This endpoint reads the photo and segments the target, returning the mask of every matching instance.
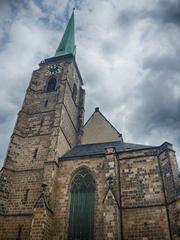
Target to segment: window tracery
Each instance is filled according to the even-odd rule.
[[[94,238],[94,223],[95,217],[94,219],[95,205],[95,182],[90,172],[85,169],[81,169],[75,176],[71,185],[71,200],[70,207],[69,226],[69,230],[68,239],[74,240],[75,239],[82,240],[86,239],[87,240],[93,240]]]

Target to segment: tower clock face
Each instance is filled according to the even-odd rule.
[[[63,67],[56,65],[58,64],[51,64],[53,65],[49,65],[48,68],[48,75],[51,75],[56,74],[61,72],[62,68]]]

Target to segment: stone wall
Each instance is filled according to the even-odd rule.
[[[30,230],[31,229],[32,215],[27,216],[22,214],[20,216],[12,215],[4,216],[0,216],[0,239],[3,240],[16,240],[18,239],[29,240]],[[18,238],[18,236],[21,236],[21,238]]]
[[[180,240],[180,198],[176,200],[176,201],[169,205],[168,210],[169,211],[170,223],[172,235],[173,240]]]
[[[20,136],[14,135],[12,138],[10,148],[9,146],[8,154],[5,166],[12,169],[13,170],[20,170],[33,169],[42,168],[43,166],[45,160],[46,162],[49,151],[50,140],[49,135],[38,136],[28,137],[24,138]],[[37,152],[35,157],[35,152],[37,148]]]
[[[35,240],[47,240],[51,239],[52,232],[53,230],[52,217],[52,213],[50,212],[46,209],[40,208],[41,209],[38,208],[34,209],[33,220],[32,220],[30,236],[28,239]]]
[[[123,209],[123,240],[134,240],[132,239],[139,240],[170,240],[169,229],[167,219],[166,211],[165,207],[159,207],[154,207],[127,209]]]
[[[71,181],[80,168],[85,168],[89,169],[96,182],[96,213],[95,220],[96,218],[95,225],[95,233],[96,239],[102,239],[104,234],[103,227],[103,199],[105,195],[105,187],[104,189],[105,181],[105,175],[103,169],[103,159],[95,158],[91,159],[87,158],[88,159],[78,159],[66,161],[60,161],[60,167],[58,171],[56,182],[55,198],[54,215],[54,226],[53,239],[67,239],[68,227],[69,222],[68,221],[69,216],[70,194]]]
[[[59,156],[63,155],[64,153],[77,143],[79,127],[79,118],[83,119],[84,112],[79,110],[84,108],[83,93],[81,88],[82,82],[77,67],[72,58],[68,59],[61,59],[56,62],[62,69],[60,73],[50,76],[48,72],[48,66],[55,63],[48,61],[40,64],[40,68],[33,72],[31,80],[28,88],[26,94],[22,108],[18,115],[17,121],[14,130],[9,147],[4,169],[2,171],[7,173],[7,185],[9,192],[0,193],[0,212],[3,218],[8,220],[4,221],[3,230],[3,234],[8,232],[8,238],[13,239],[17,237],[15,233],[20,223],[24,218],[24,224],[21,231],[26,233],[26,238],[24,234],[22,239],[29,239],[30,223],[26,221],[26,215],[31,216],[38,224],[37,216],[34,211],[34,207],[41,193],[41,186],[44,181],[51,185],[49,190],[52,199],[54,192],[54,186],[53,168],[47,168],[47,162],[58,161]],[[44,231],[46,232],[41,239],[45,239],[45,235],[49,240],[52,219],[47,211],[47,221],[41,224],[45,224]],[[47,86],[48,82],[51,77],[55,77],[57,81],[55,91],[47,92]],[[75,83],[77,87],[77,94],[76,99],[72,99],[73,89]],[[14,221],[19,216],[21,220],[17,220],[11,228],[11,221]],[[6,212],[1,213],[5,208]],[[47,169],[49,169],[49,173],[47,175]],[[34,225],[36,230],[36,224]]]
[[[158,165],[157,156],[142,156],[144,152],[139,152],[139,156],[134,156],[133,151],[130,157],[130,153],[127,159],[125,154],[119,156],[120,160],[119,163],[121,188],[122,204],[123,207],[134,207],[151,205],[156,204],[164,204],[164,197],[162,189],[161,179]]]
[[[84,101],[82,101],[81,87],[82,83],[76,66],[72,59],[61,59],[56,62],[56,64],[60,66],[62,70],[61,72],[54,75],[49,75],[48,70],[48,66],[55,63],[54,62],[49,62],[41,64],[39,69],[33,72],[32,76],[24,101],[22,109],[19,113],[9,148],[7,156],[6,166],[15,169],[38,168],[43,166],[43,162],[49,160],[57,160],[59,156],[65,152],[71,147],[75,145],[78,141],[79,127],[80,109],[84,107]],[[47,92],[47,86],[48,82],[53,76],[57,81],[55,91]],[[75,83],[77,87],[77,95],[76,99],[73,99],[73,87]],[[59,136],[63,134],[61,141],[64,149],[59,150]],[[33,157],[35,151],[37,151],[37,156]]]
[[[159,156],[159,161],[160,165],[159,165],[161,173],[163,184],[164,191],[165,197],[166,202],[169,203],[173,200],[174,200],[176,196],[177,184],[177,179],[176,181],[174,180],[178,178],[178,174],[177,171],[174,171],[172,170],[176,168],[172,167],[172,163],[174,167],[174,159],[175,158],[170,158],[170,152],[172,151],[169,144],[165,144],[161,146]],[[178,167],[177,168],[178,170]]]
[[[8,200],[6,205],[8,213],[27,213],[31,212],[32,214],[32,211],[37,200],[40,192],[42,180],[43,172],[42,170],[31,170],[29,171],[22,171],[14,172],[11,176],[9,180],[10,182],[9,195]]]
[[[60,167],[57,175],[55,199],[55,215],[54,217],[55,227],[53,239],[58,239],[58,235],[62,239],[66,239],[68,230],[69,207],[70,201],[70,193],[69,191],[73,177],[81,167],[87,167],[92,173],[96,181],[97,186],[96,217],[95,226],[96,239],[135,239],[140,240],[167,239],[171,239],[169,226],[169,222],[162,184],[162,183],[156,150],[144,150],[140,151],[128,151],[118,155],[108,152],[107,159],[103,157],[88,158],[60,161]],[[112,181],[116,181],[118,173],[120,174],[119,184],[114,188],[107,192],[107,179],[111,174],[115,177]],[[118,172],[115,167],[116,165],[114,161],[118,156],[119,173]],[[120,195],[119,197],[118,188],[120,188]],[[176,225],[179,223],[176,219]]]
[[[173,203],[168,207],[169,217],[171,227],[172,239],[170,234],[168,218],[162,185],[158,162],[158,158],[153,150],[129,151],[117,155],[114,149],[108,148],[106,151],[107,155],[103,157],[91,157],[60,160],[58,164],[49,162],[45,162],[44,168],[43,172],[35,171],[24,171],[13,173],[11,188],[14,189],[9,196],[9,204],[8,208],[12,213],[17,214],[17,211],[33,215],[16,217],[25,221],[22,230],[22,234],[27,234],[23,239],[29,239],[30,225],[30,219],[33,219],[31,227],[31,239],[51,239],[56,240],[63,239],[67,239],[68,232],[71,182],[80,169],[85,168],[90,171],[96,183],[95,231],[95,239],[100,240],[104,239],[139,240],[155,240],[170,239],[179,240],[179,201]],[[36,208],[32,211],[41,191],[41,186],[42,182],[47,184],[50,195],[53,214],[45,208]],[[19,219],[8,234],[17,234],[21,223]],[[27,204],[23,204],[25,190],[28,185],[30,190]],[[8,231],[9,226],[4,220],[3,231]],[[4,216],[1,220],[7,218],[10,223],[16,218]],[[108,179],[112,175],[112,182]],[[24,183],[19,185],[20,179]]]

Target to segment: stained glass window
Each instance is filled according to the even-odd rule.
[[[95,182],[93,178],[90,173],[86,169],[82,169],[74,178],[71,188],[71,201],[70,206],[69,227],[69,234],[68,239],[71,240],[93,240],[94,238],[94,226],[95,196]]]

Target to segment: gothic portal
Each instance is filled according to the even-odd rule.
[[[180,182],[178,176],[178,170],[175,152],[171,144],[166,142],[159,146],[151,146],[124,142],[122,135],[105,117],[97,107],[88,121],[84,125],[84,109],[85,91],[83,87],[83,82],[75,58],[74,23],[74,12],[73,12],[58,48],[54,56],[44,60],[39,64],[39,69],[33,71],[31,80],[26,93],[22,108],[18,114],[17,121],[11,139],[4,165],[0,173],[0,239],[44,240],[111,240],[115,239],[124,240],[180,240]]]

